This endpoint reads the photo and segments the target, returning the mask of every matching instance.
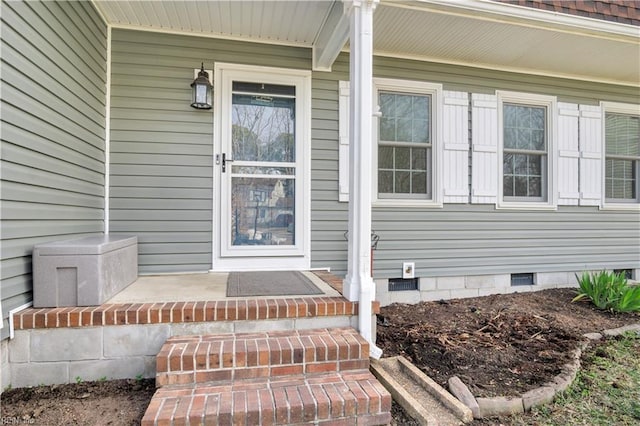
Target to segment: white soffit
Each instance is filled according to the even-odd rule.
[[[470,1],[449,2],[434,0],[406,2],[384,1],[378,7],[374,16],[374,54],[473,66],[492,69],[556,76],[637,86],[640,85],[640,28],[627,25],[619,24],[490,2]]]
[[[301,1],[269,1],[227,0],[205,1],[154,1],[92,0],[103,15],[107,23],[117,28],[127,28],[225,38],[308,47],[312,46],[333,5],[337,0]]]
[[[640,28],[626,25],[484,0],[382,0],[374,14],[374,54],[386,56],[464,65],[490,69],[545,75],[634,86],[640,86]],[[343,39],[340,35],[330,35],[337,19],[332,19],[342,6],[342,0],[297,0],[259,1],[237,0],[195,1],[164,1],[92,0],[109,24],[116,28],[126,28],[314,48],[314,68],[316,64],[316,54],[323,55],[321,69],[328,69]],[[335,40],[323,40],[327,34]],[[327,47],[331,50],[327,55],[322,52]]]

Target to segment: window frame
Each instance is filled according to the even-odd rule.
[[[442,168],[441,163],[443,156],[443,147],[441,134],[442,106],[442,85],[438,84],[420,81],[380,78],[374,78],[373,96],[374,104],[374,112],[373,139],[376,144],[372,154],[372,205],[377,206],[424,207],[442,207]],[[380,146],[379,135],[379,130],[381,114],[379,103],[379,92],[388,92],[411,95],[430,96],[430,127],[429,131],[431,147],[430,151],[431,171],[427,165],[427,184],[430,185],[431,193],[429,198],[418,198],[412,194],[399,194],[389,197],[380,197],[378,191],[378,151]]]
[[[640,159],[634,160],[636,163],[636,200],[624,201],[618,199],[608,199],[606,196],[606,163],[607,159],[606,146],[606,113],[626,115],[640,116],[640,105],[636,104],[631,104],[611,102],[600,102],[602,113],[602,164],[601,168],[602,172],[601,195],[601,209],[632,210],[640,210]]]
[[[558,155],[556,147],[557,105],[556,97],[552,96],[506,91],[497,91],[498,105],[498,131],[498,187],[497,208],[506,209],[557,210],[557,167]],[[541,165],[542,181],[542,197],[505,197],[504,192],[504,110],[505,104],[545,108],[545,142],[546,162]]]

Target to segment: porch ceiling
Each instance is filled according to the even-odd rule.
[[[640,27],[632,26],[483,0],[416,0],[410,1],[382,0],[374,14],[374,53],[380,55],[457,64],[500,70],[540,74],[636,86],[640,86]],[[314,66],[319,69],[328,68],[341,48],[348,49],[346,20],[341,16],[343,7],[341,0],[299,1],[239,1],[229,0],[207,1],[130,1],[93,0],[110,25],[120,28],[131,28],[307,47],[314,49]]]

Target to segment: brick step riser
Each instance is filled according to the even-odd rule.
[[[299,380],[297,384],[292,380],[280,379],[268,384],[255,382],[236,386],[230,384],[177,389],[165,388],[158,390],[142,422],[143,426],[162,424],[214,424],[283,425],[306,424],[369,424],[373,425],[388,424],[391,419],[390,415],[391,397],[367,370],[358,372],[346,373],[344,377],[336,373]]]
[[[369,360],[345,360],[347,361],[316,362],[305,364],[296,364],[272,366],[229,368],[210,370],[196,370],[192,372],[177,371],[173,372],[158,372],[156,375],[156,387],[175,384],[202,383],[214,381],[224,381],[248,379],[266,377],[281,377],[293,374],[318,374],[330,372],[334,372],[360,370],[367,370],[370,365]]]
[[[370,347],[367,342],[350,329],[330,329],[323,333],[300,332],[294,335],[279,333],[244,335],[238,335],[234,338],[228,337],[207,338],[200,336],[175,337],[167,341],[157,357],[157,385],[195,383],[220,380],[228,380],[296,374],[313,374],[326,372],[368,369],[369,365],[368,351]]]

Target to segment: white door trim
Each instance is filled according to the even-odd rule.
[[[216,63],[214,70],[214,132],[213,155],[215,159],[224,152],[223,139],[228,131],[224,126],[228,124],[231,93],[231,81],[240,79],[263,83],[296,85],[296,164],[300,169],[297,174],[296,191],[296,215],[300,216],[296,231],[296,248],[281,249],[270,247],[262,253],[256,252],[254,248],[244,247],[236,251],[237,256],[224,251],[222,234],[226,217],[223,211],[224,199],[229,189],[222,187],[221,165],[214,161],[213,173],[212,271],[247,270],[304,270],[310,268],[311,186],[311,71],[224,63]]]

